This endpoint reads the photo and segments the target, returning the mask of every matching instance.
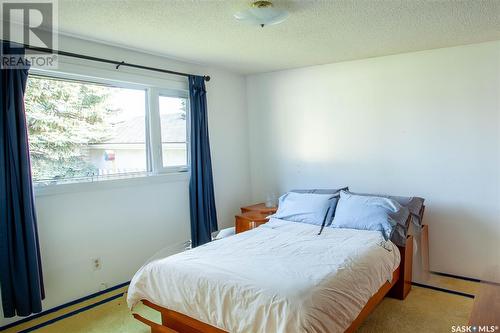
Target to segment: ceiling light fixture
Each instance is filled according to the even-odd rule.
[[[239,21],[247,23],[254,25],[260,25],[261,27],[282,23],[289,15],[288,11],[281,9],[274,8],[271,1],[255,1],[249,9],[235,13],[234,17]]]

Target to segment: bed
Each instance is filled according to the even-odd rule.
[[[386,294],[403,300],[410,290],[413,240],[409,235],[405,247],[398,247],[389,241],[385,242],[378,231],[325,228],[321,235],[317,235],[317,226],[274,219],[267,223],[249,231],[207,244],[201,247],[149,263],[136,273],[129,288],[127,300],[131,310],[139,301],[161,312],[162,324],[155,323],[135,313],[135,318],[150,326],[153,333],[177,332],[215,332],[354,332]]]

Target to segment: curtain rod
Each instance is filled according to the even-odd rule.
[[[116,69],[122,66],[146,70],[187,77],[192,74],[158,68],[128,63],[124,61],[119,61],[96,57],[69,52],[51,49],[49,48],[30,46],[31,45],[17,43],[18,45],[22,45],[25,49],[43,53],[48,53],[71,57],[75,58],[88,60],[93,61],[106,63],[116,65]],[[205,81],[210,81],[210,76],[206,75],[202,77],[204,77]]]

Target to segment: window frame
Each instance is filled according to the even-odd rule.
[[[145,91],[145,128],[146,172],[115,175],[95,179],[88,177],[75,179],[67,178],[60,182],[34,181],[35,189],[43,188],[42,194],[52,193],[48,188],[58,188],[55,193],[61,192],[61,186],[73,189],[82,186],[86,188],[92,184],[103,183],[113,183],[113,186],[121,182],[125,184],[142,182],[129,181],[138,178],[146,178],[154,176],[166,176],[170,174],[188,174],[190,163],[190,142],[189,138],[190,128],[189,90],[180,88],[179,82],[174,81],[153,79],[154,84],[149,84],[134,82],[129,80],[109,79],[101,77],[107,70],[100,71],[96,68],[90,67],[90,72],[98,75],[84,75],[60,71],[31,68],[29,75],[40,77],[101,85],[118,88],[141,90]],[[160,117],[159,116],[159,96],[187,98],[186,122],[187,166],[163,167]],[[140,82],[145,82],[147,78],[138,76]],[[124,72],[125,76],[134,77]],[[98,187],[106,186],[103,184]]]
[[[187,164],[180,166],[171,166],[165,167],[163,161],[163,145],[161,137],[161,128],[160,109],[158,104],[157,111],[157,123],[157,129],[159,137],[154,141],[160,144],[153,150],[156,151],[156,168],[160,173],[183,172],[187,172],[190,165],[190,145],[190,128],[190,119],[191,115],[190,108],[189,94],[187,91],[183,91],[170,89],[153,89],[152,91],[156,94],[154,98],[155,101],[159,102],[160,97],[182,98],[186,99],[186,154],[187,154],[186,158]]]

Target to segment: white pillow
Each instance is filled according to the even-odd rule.
[[[213,239],[216,240],[222,239],[230,236],[235,235],[235,227],[230,227],[218,231],[214,237],[213,235]]]

